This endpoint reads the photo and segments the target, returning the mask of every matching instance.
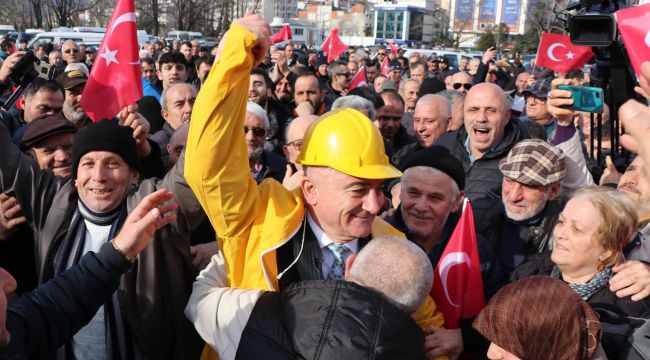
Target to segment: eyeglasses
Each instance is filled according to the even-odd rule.
[[[453,83],[452,87],[454,88],[452,89],[458,90],[462,87],[466,90],[470,90],[470,89],[472,86],[472,84],[468,83]]]
[[[258,137],[262,137],[265,136],[266,132],[266,129],[257,127],[249,128],[245,126],[244,125],[244,130],[246,135],[249,131],[252,131],[254,136]]]
[[[81,50],[74,48],[70,49],[66,49],[62,52],[67,53],[77,53]]]
[[[386,52],[379,52],[378,51],[377,56],[386,56]]]
[[[301,148],[303,144],[303,139],[298,139],[291,142],[289,142],[285,145],[293,147],[296,151],[301,151]]]

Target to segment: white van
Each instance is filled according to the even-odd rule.
[[[73,32],[44,32],[36,35],[27,46],[33,50],[40,44],[50,42],[56,46],[60,45],[67,40],[73,40],[78,43],[86,43],[99,44],[103,39],[104,35],[103,33]]]
[[[184,41],[188,41],[192,40],[190,31],[180,31],[174,30],[167,33],[166,39],[173,40],[178,39]]]
[[[7,33],[16,31],[14,26],[12,25],[0,25],[0,36],[6,35]]]
[[[96,46],[100,44],[103,39],[105,34],[100,32],[76,32],[45,32],[37,34],[28,45],[29,48],[33,50],[40,44],[50,42],[56,46],[61,44],[67,40],[73,40],[79,44],[86,44]],[[145,33],[138,33],[137,36],[138,42],[140,47],[151,38]]]

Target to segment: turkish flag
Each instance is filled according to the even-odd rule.
[[[388,43],[390,47],[391,52],[396,55],[400,54],[398,49],[394,44],[392,41],[388,41]]]
[[[646,61],[650,61],[650,4],[646,4],[617,11],[615,15],[617,23],[618,29],[626,45],[625,47],[636,74],[639,75],[641,71],[641,64]]]
[[[134,0],[118,0],[109,22],[96,59],[81,97],[81,105],[88,116],[95,122],[105,118],[112,119],[126,106],[134,103],[141,98],[143,93],[142,88],[137,36],[136,14],[134,8]]]
[[[328,54],[328,63],[332,62],[341,54],[347,49],[347,45],[344,44],[338,35],[338,28],[333,28],[330,34],[322,45],[321,50]]]
[[[388,57],[386,57],[383,62],[380,69],[380,73],[386,76],[389,74],[389,64]]]
[[[355,75],[352,79],[349,86],[348,91],[358,87],[362,87],[366,86],[367,82],[366,74],[365,70],[365,66],[362,66]]]
[[[485,307],[485,302],[478,249],[471,205],[466,198],[463,212],[435,270],[433,287],[430,293],[438,308],[443,313],[445,320],[445,328],[451,329],[459,327],[460,318],[473,318]]]
[[[593,55],[591,47],[583,46],[577,46],[572,44],[569,36],[565,35],[547,33],[543,33],[539,46],[535,65],[552,69],[560,73],[566,73],[573,69],[581,68]]]
[[[289,25],[284,25],[270,40],[271,45],[292,39],[292,31]]]

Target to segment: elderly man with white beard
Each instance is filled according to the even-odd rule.
[[[270,129],[270,125],[266,111],[261,106],[254,102],[249,101],[247,105],[244,129],[248,151],[249,163],[251,176],[255,179],[258,184],[263,180],[267,178],[273,178],[282,184],[286,171],[287,161],[279,155],[264,149],[266,138]]]
[[[562,183],[565,177],[565,155],[561,150],[546,142],[538,139],[529,139],[517,143],[499,164],[499,170],[503,174],[501,198],[484,198],[473,202],[476,230],[492,242],[502,276],[507,279],[512,271],[524,262],[530,255],[552,249],[552,230],[567,199],[562,194]]]

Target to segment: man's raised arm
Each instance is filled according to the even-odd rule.
[[[197,97],[192,116],[186,149],[185,178],[200,202],[218,235],[218,241],[229,266],[233,266],[240,261],[244,261],[245,245],[241,242],[248,238],[249,225],[254,219],[254,212],[259,195],[256,183],[249,174],[248,155],[243,131],[250,72],[255,62],[260,60],[268,48],[270,28],[266,22],[257,15],[248,15],[242,19],[236,20],[222,40],[215,63],[206,81]]]

